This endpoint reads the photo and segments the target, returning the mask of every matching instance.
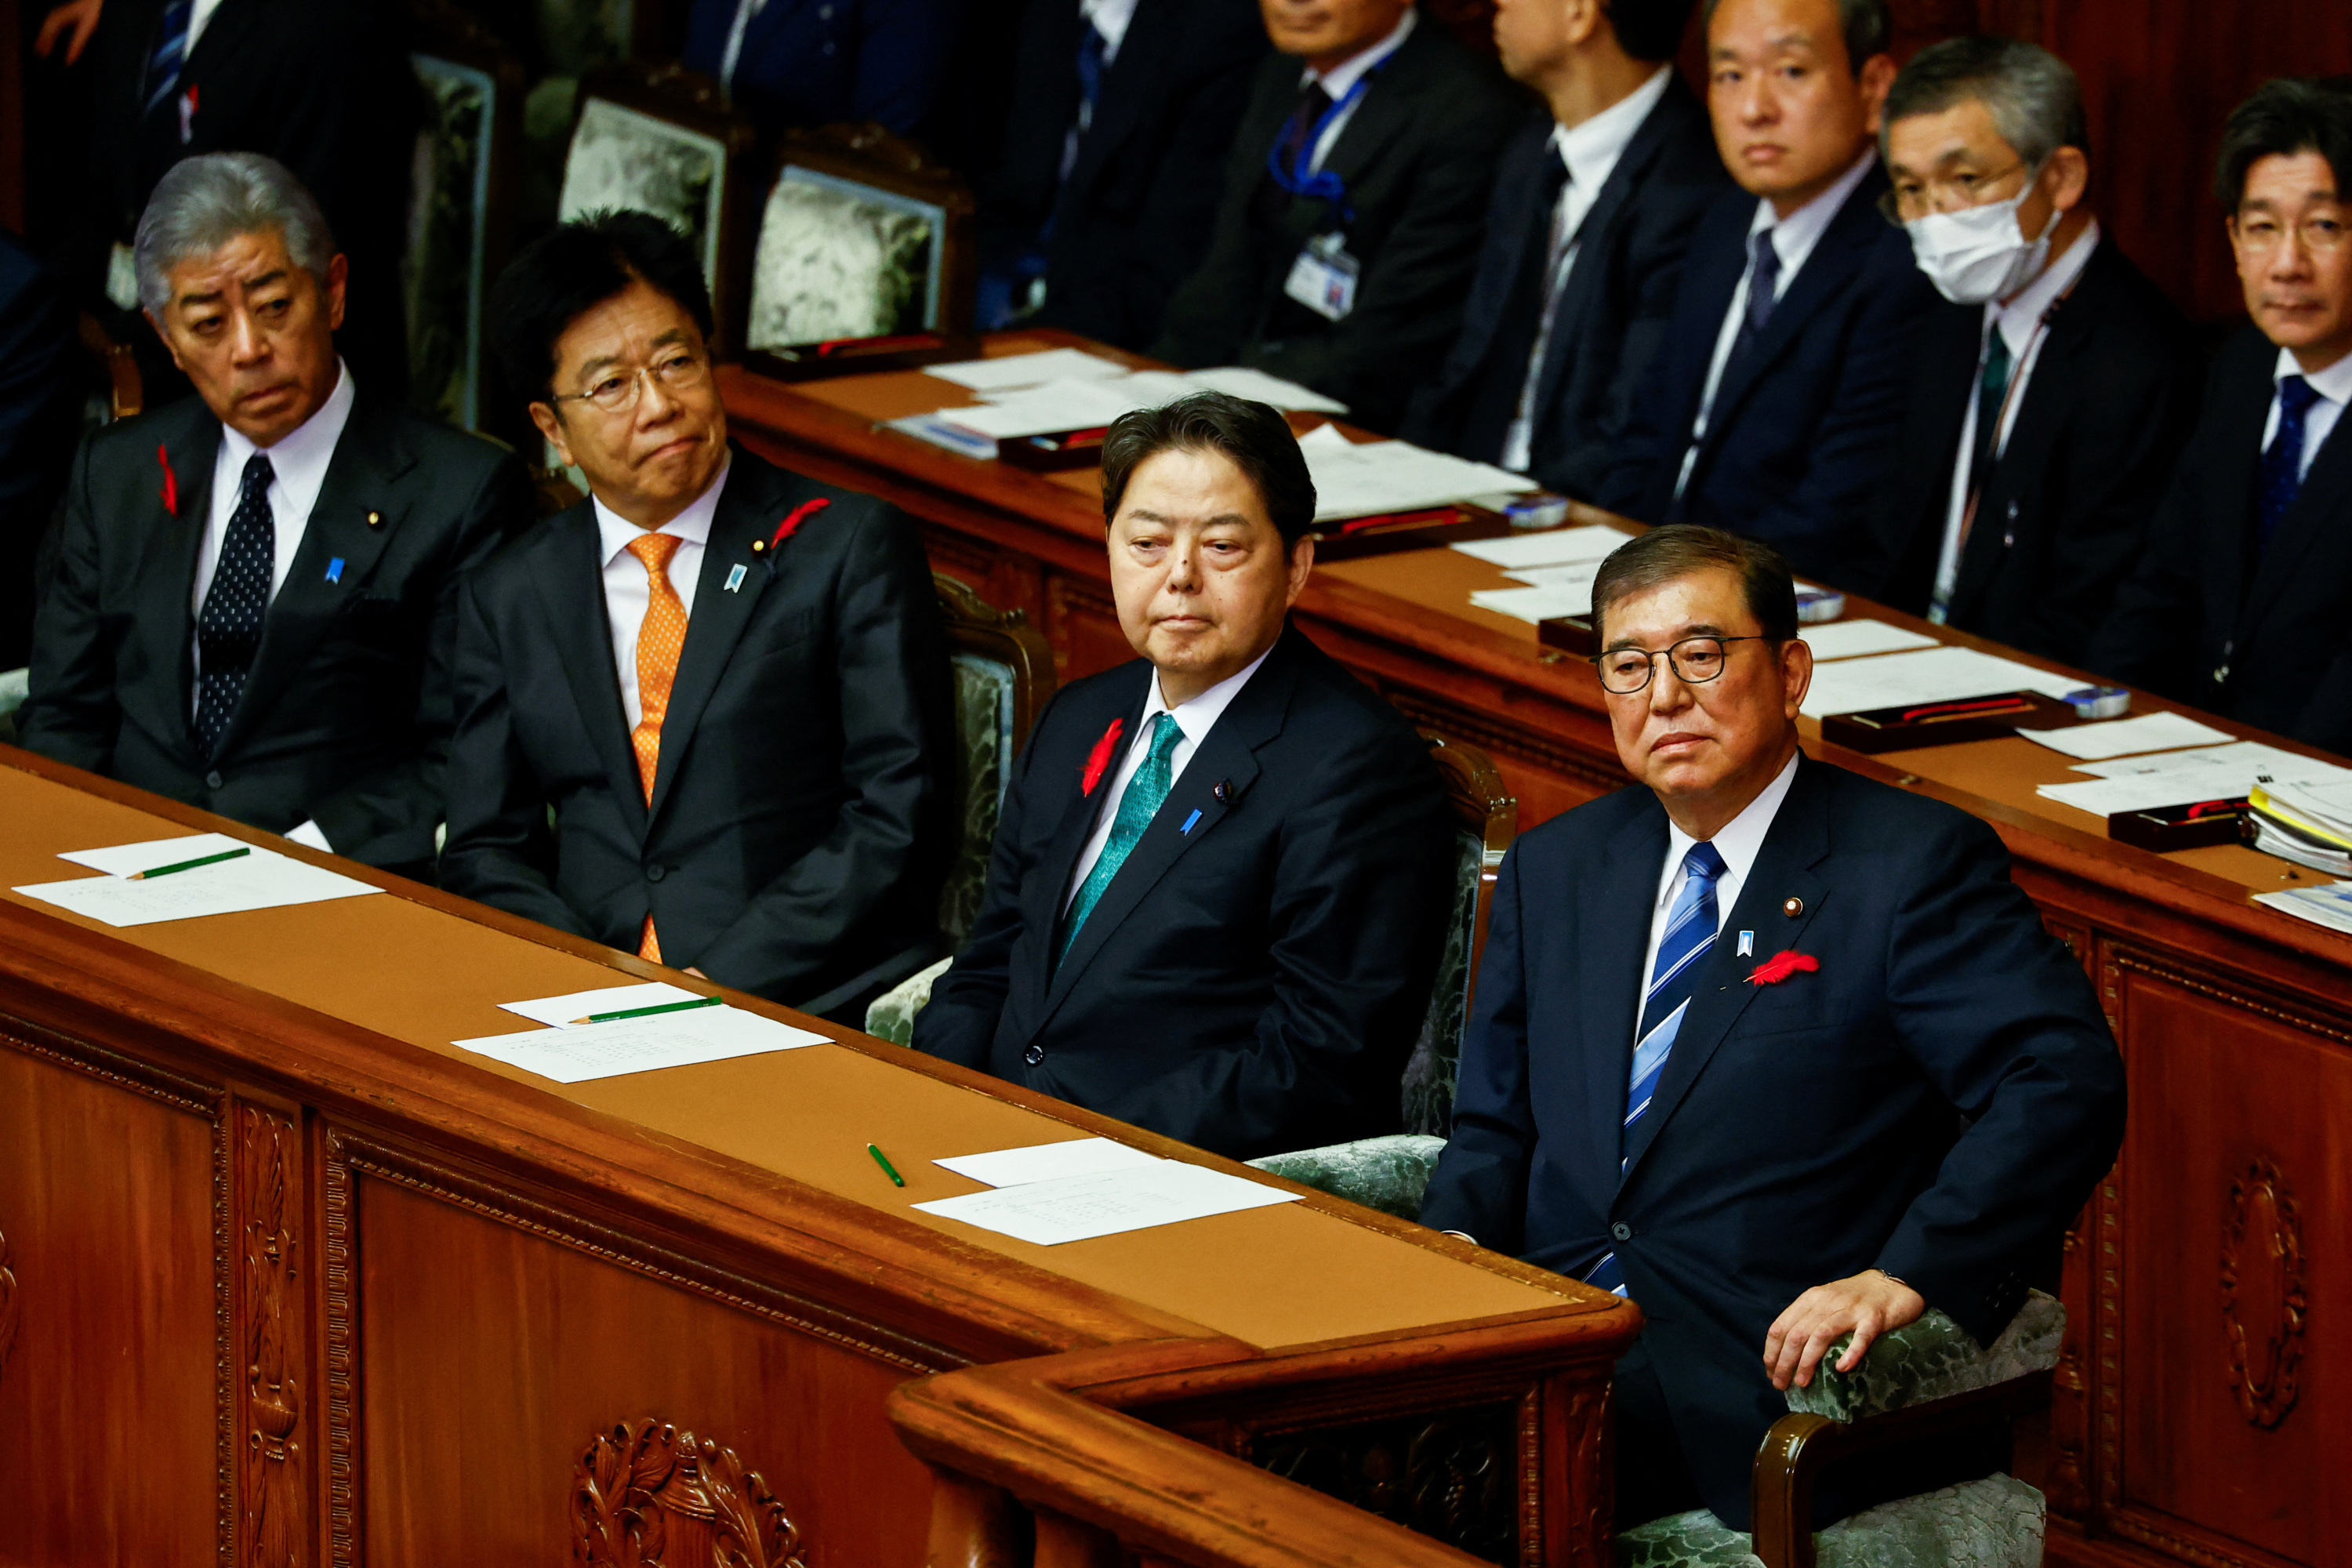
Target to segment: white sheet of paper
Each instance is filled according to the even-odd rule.
[[[933,1163],[995,1189],[1160,1163],[1161,1159],[1111,1140],[1095,1137],[935,1160]]]
[[[2254,895],[2254,902],[2345,933],[2352,935],[2352,881],[2335,881],[2320,886],[2294,888]]]
[[[1278,409],[1316,412],[1338,416],[1349,412],[1346,405],[1304,386],[1249,366],[1220,366],[1183,373],[1183,378],[1192,389],[1218,391],[1238,397],[1265,403]]]
[[[1066,379],[1010,393],[992,403],[935,411],[929,417],[1000,439],[1108,425],[1121,415],[1150,405],[1152,399],[1137,397],[1125,389],[1124,381]]]
[[[2235,737],[2175,712],[2160,711],[2132,718],[2096,722],[2054,731],[2020,729],[2018,732],[2030,741],[2076,758],[2095,760],[2229,742]]]
[[[2268,772],[2273,778],[2295,782],[2319,782],[2352,777],[2351,770],[2257,742],[2241,742],[2152,755],[2132,756],[2073,764],[2070,771],[2099,778],[2113,779],[2148,773],[2218,768],[2229,770],[2232,776],[2242,776],[2249,789],[2258,774]]]
[[[662,982],[593,989],[562,995],[499,1004],[501,1009],[544,1025],[559,1027],[575,1027],[573,1021],[592,1015],[698,999],[699,994]]]
[[[1815,659],[1824,661],[1938,646],[1933,637],[1872,618],[1800,626],[1800,636],[1811,647]]]
[[[1352,441],[1335,425],[1326,424],[1316,427],[1298,438],[1302,450],[1311,455],[1319,451],[1334,451],[1346,449],[1359,444]]]
[[[87,866],[95,856],[129,868],[118,874],[16,887],[14,891],[119,929],[178,920],[311,903],[381,892],[379,888],[257,847],[242,857],[149,880],[127,880],[131,872],[172,864],[237,846],[239,841],[208,834],[60,856]]]
[[[455,1041],[457,1046],[566,1084],[828,1043],[824,1037],[741,1010],[723,1006],[605,1024],[531,1031]]]
[[[924,366],[925,373],[979,392],[991,392],[1014,387],[1037,385],[1055,379],[1106,379],[1128,374],[1127,365],[1076,349],[1061,348],[1034,353]]]
[[[1143,1166],[1028,1184],[913,1205],[916,1209],[1036,1245],[1052,1246],[1294,1201],[1297,1196],[1263,1184],[1179,1161],[1163,1160]]]
[[[1525,477],[1487,465],[1430,451],[1396,439],[1351,444],[1335,434],[1333,439],[1301,443],[1318,494],[1317,521],[1409,510],[1527,491],[1536,487]]]
[[[1561,616],[1580,616],[1590,612],[1592,578],[1599,563],[1593,563],[1581,577],[1522,587],[1474,591],[1470,599],[1474,605],[1531,623]]]
[[[143,871],[247,846],[245,841],[216,832],[192,835],[58,854],[58,858],[113,876],[126,877]]]
[[[1632,537],[1604,525],[1586,525],[1549,530],[1496,539],[1454,543],[1449,548],[1490,563],[1516,575],[1528,569],[1599,562]]]
[[[1899,705],[1943,701],[2026,689],[2061,698],[2080,686],[2080,681],[1965,647],[1947,646],[1869,658],[1828,663],[1816,668],[1801,712],[1816,718]]]
[[[2213,770],[2210,776],[2178,771],[2108,779],[2096,779],[2039,786],[2036,795],[2103,818],[2116,813],[2187,805],[2202,800],[2232,798],[2244,793],[2244,788],[2234,788],[2225,770]]]

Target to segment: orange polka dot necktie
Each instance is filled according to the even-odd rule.
[[[646,566],[650,595],[636,645],[636,671],[641,716],[631,735],[646,801],[650,803],[656,775],[662,728],[688,624],[688,614],[667,575],[667,567],[683,542],[678,536],[645,532],[625,546]],[[649,913],[642,931],[639,955],[661,963],[659,942]]]

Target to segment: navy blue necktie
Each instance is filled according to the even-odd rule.
[[[268,456],[257,452],[245,466],[240,491],[197,622],[200,670],[195,724],[197,739],[207,760],[217,756],[258,647],[273,584],[275,554],[274,524],[267,493],[275,475]]]
[[[2262,458],[2258,502],[2258,548],[2266,550],[2299,491],[2302,475],[2302,458],[2305,443],[2307,412],[2319,395],[2304,376],[2291,375],[2281,379],[2276,388],[2280,416],[2275,436]]]
[[[1766,328],[1777,300],[1777,284],[1780,262],[1769,228],[1750,237],[1751,266],[1745,310],[1726,363],[1725,380],[1752,350]]]
[[[145,94],[142,113],[151,113],[166,100],[177,88],[186,54],[194,0],[170,0],[163,14],[158,44],[149,58],[145,72]]]

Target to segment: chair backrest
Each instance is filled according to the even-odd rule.
[[[1478,957],[1485,938],[1492,892],[1505,856],[1516,836],[1518,806],[1491,761],[1476,748],[1424,727],[1421,731],[1443,775],[1456,825],[1455,872],[1443,952],[1420,1034],[1402,1079],[1404,1131],[1444,1137],[1449,1131],[1460,1048],[1473,995]]]
[[[484,419],[485,295],[509,250],[520,146],[523,71],[520,61],[471,16],[439,0],[419,0],[414,13],[422,48],[410,56],[423,103],[402,281],[407,324],[411,404],[418,412],[470,430]]]
[[[966,335],[970,329],[976,275],[972,195],[965,180],[878,124],[832,125],[786,135],[760,220],[743,345],[748,352],[801,363],[820,343],[908,334]]]
[[[1055,688],[1051,646],[1021,610],[998,611],[961,581],[934,572],[933,583],[950,654],[954,684],[957,734],[954,775],[961,827],[952,867],[941,893],[940,920],[951,949],[960,948],[980,909],[992,840],[1015,759],[1039,710]]]

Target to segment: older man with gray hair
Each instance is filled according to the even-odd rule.
[[[199,396],[92,434],[76,458],[60,527],[58,563],[37,610],[28,699],[17,717],[21,744],[50,757],[387,868],[429,874],[442,811],[441,773],[452,721],[448,679],[459,578],[531,517],[528,476],[511,453],[365,396],[336,353],[331,332],[342,321],[347,268],[311,195],[276,161],[240,152],[184,160],[160,181],[137,226],[136,258],[142,310]]]
[[[1898,456],[1873,505],[1873,522],[1886,580],[1852,584],[1930,618],[2078,666],[2133,562],[2194,416],[2202,371],[2185,320],[2102,232],[2089,205],[2090,157],[2079,85],[2066,64],[2039,47],[2001,37],[1951,38],[1922,50],[1901,70],[1887,97],[1880,141],[1892,187],[1885,210],[1908,231],[1917,265],[1947,301],[1921,333]]]

